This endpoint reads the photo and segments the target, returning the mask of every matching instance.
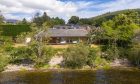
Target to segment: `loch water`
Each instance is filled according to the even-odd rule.
[[[0,73],[0,84],[140,84],[140,70],[138,69],[132,69],[134,68],[129,69],[125,68],[123,69],[113,68],[115,69],[102,70],[104,69],[94,70],[57,70],[39,71],[24,71],[6,72]]]

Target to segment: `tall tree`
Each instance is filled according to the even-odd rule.
[[[52,18],[54,25],[64,25],[65,23],[65,21],[64,20],[59,18],[60,17],[55,17],[57,18]]]
[[[38,12],[34,15],[33,19],[33,23],[37,24],[35,25],[39,27],[43,25],[41,24],[43,24],[42,19],[39,12]]]
[[[55,25],[61,25],[65,24],[65,21],[64,20],[57,17],[56,18],[52,18],[48,16],[46,12],[45,11],[41,17],[39,13],[36,13],[33,19],[33,23],[35,23],[37,27],[41,28],[42,25],[44,27],[45,24],[47,27],[53,27]]]
[[[20,23],[24,24],[28,24],[27,20],[25,19],[27,18],[23,18],[22,22]]]
[[[0,24],[2,24],[4,20],[4,16],[2,14],[0,10]]]
[[[77,16],[73,16],[68,20],[68,24],[78,24],[79,21],[79,17]]]
[[[116,44],[116,41],[119,40],[126,41],[130,41],[132,37],[134,34],[134,30],[138,28],[138,25],[133,22],[133,20],[126,15],[124,14],[120,14],[111,20],[107,21],[103,23],[102,27],[104,31],[104,36],[108,37],[106,38],[114,41],[112,42]]]
[[[79,24],[82,25],[86,25],[84,24],[88,25],[92,25],[90,24],[92,23],[90,19],[85,18],[81,18],[80,20],[79,18]]]
[[[51,19],[47,14],[45,11],[42,16],[42,19],[43,23],[50,20]]]

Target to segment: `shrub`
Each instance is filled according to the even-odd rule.
[[[3,37],[4,36],[10,36],[15,37],[21,33],[24,32],[30,32],[31,30],[30,26],[28,25],[0,25]]]
[[[100,57],[101,56],[98,56],[96,57],[94,62],[96,67],[100,67],[101,65],[101,67],[107,65],[108,64],[106,60],[105,59]]]
[[[95,65],[95,61],[97,56],[100,56],[99,52],[100,54],[100,50],[101,49],[97,48],[90,47],[89,49],[88,62],[87,63],[92,69]]]
[[[7,36],[1,36],[0,34],[0,41],[4,43],[1,44],[12,44],[12,38]]]
[[[77,45],[72,45],[68,47],[64,53],[64,57],[63,55],[64,59],[64,63],[65,67],[71,68],[75,69],[73,68],[81,68],[85,65],[86,65],[88,59],[89,51],[89,47],[84,45],[85,44],[75,44]]]
[[[119,57],[119,52],[117,47],[115,46],[111,46],[109,47],[103,52],[102,57],[103,57],[107,60],[111,61]]]
[[[0,53],[0,71],[3,71],[5,66],[8,64],[10,59],[8,55]]]
[[[35,67],[41,67],[49,62],[49,61],[52,57],[53,56],[57,53],[56,52],[52,47],[46,46],[43,44],[38,42],[34,42],[30,47],[33,53],[33,55],[35,58],[34,59],[35,63]]]
[[[132,48],[128,50],[128,58],[131,62],[133,64],[138,66],[139,65],[140,67],[140,44],[136,45],[132,45],[134,46]]]
[[[28,60],[28,62],[32,60],[34,58],[32,54],[33,53],[31,49],[27,47],[20,47],[16,48],[12,48],[11,53],[10,53],[12,61],[11,59],[11,62],[16,63],[22,62],[21,63],[23,62],[27,62]],[[11,48],[7,48],[10,49],[11,49]]]

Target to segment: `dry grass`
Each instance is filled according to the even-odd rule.
[[[17,48],[18,47],[28,46],[24,44],[19,44],[15,43],[15,44],[12,46]]]
[[[68,48],[69,45],[48,45],[54,48],[58,48],[63,49],[64,48]]]
[[[50,45],[51,47],[56,48],[69,48],[67,47],[74,44],[67,44],[65,45]],[[92,44],[91,47],[97,48],[99,46],[97,45]]]
[[[67,47],[74,44],[68,44],[64,45],[48,45],[54,48],[62,49],[69,48]],[[25,44],[20,44],[16,43],[12,46],[15,47],[19,47],[28,46]],[[97,45],[92,44],[91,47],[97,48],[99,46]]]

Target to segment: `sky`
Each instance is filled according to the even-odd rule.
[[[79,16],[81,18],[87,18],[97,16],[105,13],[110,12],[121,10],[128,9],[140,8],[140,0],[0,0],[0,9],[2,13],[5,17],[5,18],[10,19],[15,19],[22,20],[24,18],[28,19],[26,20],[31,20],[35,14],[35,13],[40,12],[40,13],[47,12],[47,14],[51,17],[59,17],[65,19],[66,21],[72,16]]]

